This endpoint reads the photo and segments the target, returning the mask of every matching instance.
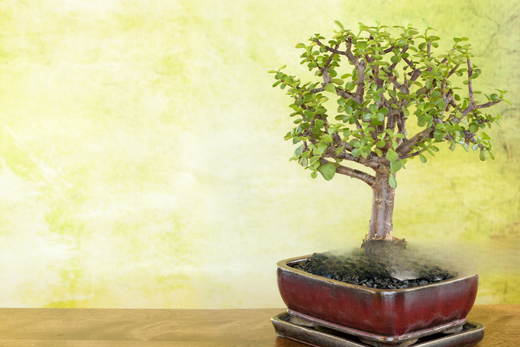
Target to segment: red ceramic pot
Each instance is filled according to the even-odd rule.
[[[291,267],[311,256],[281,260],[277,265],[278,286],[283,300],[287,306],[291,315],[309,322],[358,336],[365,340],[378,341],[391,344],[416,339],[423,336],[450,330],[463,325],[476,297],[478,285],[478,275],[459,277],[432,284],[404,289],[376,289],[342,282],[314,275]]]

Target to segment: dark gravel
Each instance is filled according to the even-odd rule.
[[[327,253],[314,253],[311,258],[297,264],[294,268],[316,275],[352,284],[381,289],[401,289],[425,285],[445,280],[456,277],[458,273],[454,273],[436,266],[431,266],[415,262],[414,263],[418,268],[420,277],[416,279],[401,281],[391,277],[390,272],[384,262],[379,261],[373,257],[369,257],[363,254],[348,256],[337,256]]]

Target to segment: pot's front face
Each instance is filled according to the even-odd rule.
[[[289,267],[309,257],[299,257],[285,260],[278,263],[278,285],[282,298],[289,309],[333,323],[371,333],[388,336],[400,336],[445,325],[454,322],[460,322],[465,320],[475,301],[478,285],[478,275],[459,277],[450,280],[413,288],[393,290],[381,289],[374,289],[332,280]]]

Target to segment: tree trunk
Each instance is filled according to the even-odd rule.
[[[372,187],[373,194],[372,217],[370,221],[369,235],[369,239],[380,238],[386,238],[387,235],[393,231],[393,214],[395,191],[388,183],[389,173],[380,173],[378,172],[375,177],[375,181]]]

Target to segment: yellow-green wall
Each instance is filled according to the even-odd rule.
[[[206,308],[282,307],[275,281],[275,262],[284,258],[333,249],[349,249],[359,245],[367,229],[372,194],[366,185],[341,176],[329,182],[310,179],[308,172],[288,161],[294,148],[282,138],[292,125],[286,95],[270,87],[273,81],[267,70],[286,64],[292,73],[303,72],[295,45],[317,32],[329,34],[335,29],[334,18],[354,29],[358,22],[399,24],[405,19],[422,29],[423,17],[447,43],[455,36],[468,36],[474,45],[475,63],[485,71],[477,83],[482,90],[507,89],[513,105],[498,106],[504,117],[502,128],[493,130],[497,161],[481,163],[475,153],[443,151],[425,165],[413,161],[399,177],[394,225],[397,235],[419,245],[435,245],[438,254],[448,253],[457,261],[464,259],[481,274],[478,303],[520,303],[520,244],[520,150],[518,103],[520,5],[509,1],[404,1],[331,1],[89,0],[31,0],[23,1],[0,1],[0,284],[0,307],[119,307]]]

